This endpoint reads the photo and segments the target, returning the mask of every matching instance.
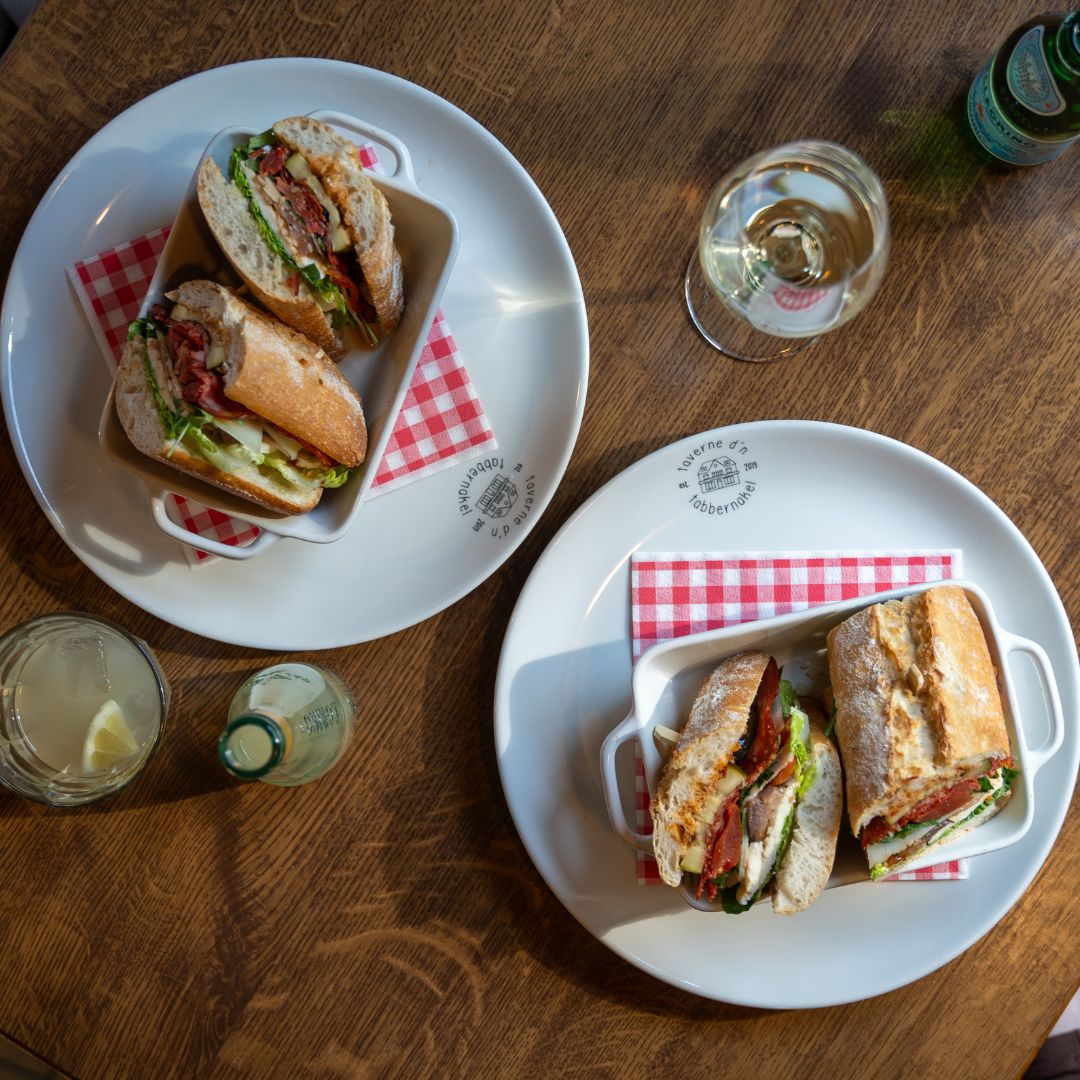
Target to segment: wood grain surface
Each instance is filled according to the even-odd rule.
[[[799,4],[777,0],[660,4],[573,0],[454,3],[215,0],[46,0],[0,63],[0,273],[5,277],[26,220],[63,163],[105,122],[149,93],[192,72],[243,59],[277,55],[328,55],[390,71],[442,95],[486,125],[533,175],[564,228],[579,267],[589,313],[592,366],[584,426],[563,484],[536,530],[500,573],[439,617],[374,644],[318,654],[357,688],[366,722],[347,758],[324,781],[291,791],[231,782],[214,762],[226,701],[243,675],[275,657],[195,638],[139,611],[93,577],[67,549],[30,496],[9,446],[0,453],[5,504],[0,542],[0,626],[44,610],[79,608],[110,617],[152,642],[176,691],[165,744],[138,783],[111,801],[79,812],[50,812],[1,793],[0,1031],[73,1077],[361,1077],[419,1075],[1012,1077],[1022,1072],[1078,983],[1080,830],[1074,811],[1033,886],[990,934],[937,973],[882,998],[825,1011],[772,1013],[702,1001],[641,974],[594,941],[547,890],[518,840],[500,790],[490,716],[499,646],[517,594],[548,540],[585,497],[644,454],[701,429],[760,418],[807,417],[872,428],[925,450],[977,483],[1031,539],[1075,620],[1080,604],[1077,465],[1080,434],[1080,150],[1029,172],[984,168],[959,134],[959,107],[973,72],[1031,5],[987,0]],[[884,180],[893,214],[893,255],[881,293],[860,316],[787,365],[749,367],[718,358],[690,328],[678,288],[706,193],[725,169],[754,150],[806,135],[832,138],[862,152]]]

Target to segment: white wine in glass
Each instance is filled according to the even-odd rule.
[[[689,312],[700,333],[718,350],[739,360],[766,361],[793,355],[822,333],[851,320],[873,296],[883,276],[889,248],[888,210],[882,186],[865,162],[849,150],[828,142],[802,140],[755,155],[727,174],[712,192],[702,218],[697,248],[690,260],[684,284]]]

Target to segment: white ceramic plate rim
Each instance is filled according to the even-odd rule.
[[[706,998],[761,1008],[828,1007],[881,995],[925,976],[957,957],[993,928],[1021,897],[1039,871],[1057,836],[1069,805],[1076,776],[1077,760],[1071,761],[1069,788],[1042,800],[1055,803],[1053,827],[1039,836],[1032,829],[1021,842],[1035,848],[1025,877],[1007,883],[998,891],[994,914],[988,919],[972,920],[970,932],[954,940],[933,963],[868,974],[862,987],[831,988],[826,977],[811,1001],[801,997],[785,998],[782,991],[768,999],[742,993],[737,983],[702,985],[671,969],[650,963],[619,943],[603,936],[556,887],[549,864],[556,854],[532,843],[514,801],[514,780],[500,746],[510,744],[510,690],[517,669],[513,655],[519,635],[528,636],[533,593],[542,587],[541,578],[546,560],[555,549],[575,542],[577,532],[594,506],[615,488],[627,486],[655,459],[675,449],[737,432],[805,431],[809,437],[818,431],[880,444],[894,454],[933,470],[973,495],[998,528],[1004,529],[1030,553],[1029,567],[1041,580],[1049,603],[1045,610],[1055,634],[1070,643],[1071,680],[1074,687],[1080,679],[1070,624],[1049,575],[1022,533],[993,501],[963,476],[929,455],[906,444],[867,430],[810,420],[774,420],[727,426],[681,439],[637,461],[597,490],[564,524],[535,565],[521,593],[507,629],[501,652],[494,696],[494,731],[500,776],[510,812],[526,850],[541,876],[572,915],[607,947],[639,969],[667,983]],[[869,888],[934,888],[938,883],[873,885]],[[1075,722],[1071,701],[1065,700],[1066,724]],[[624,563],[640,544],[625,545]],[[637,540],[648,535],[645,514]],[[612,831],[612,842],[620,845],[624,842]],[[1064,682],[1060,669],[1055,672],[1059,686]],[[1080,759],[1080,748],[1074,748],[1073,759]],[[626,888],[641,888],[630,880]],[[618,565],[607,580],[617,576]],[[631,650],[627,632],[626,647]]]
[[[480,585],[512,555],[531,532],[552,499],[572,454],[583,416],[588,376],[589,345],[583,293],[571,251],[555,216],[534,181],[512,155],[489,131],[455,106],[422,87],[383,72],[346,63],[315,58],[278,58],[252,61],[202,72],[167,86],[129,107],[92,136],[73,156],[51,184],[28,223],[11,268],[0,320],[3,334],[0,357],[5,417],[21,470],[42,510],[77,557],[115,590],[158,618],[215,640],[264,649],[329,649],[377,639],[414,625],[446,609]],[[92,154],[97,138],[123,129],[133,111],[156,107],[166,116],[165,102],[201,81],[227,78],[240,88],[248,74],[271,69],[281,78],[317,85],[323,72],[354,80],[361,91],[377,88],[379,97],[396,95],[402,103],[425,111],[425,122],[451,116],[468,131],[470,139],[495,156],[507,172],[501,178],[525,197],[557,255],[549,268],[566,291],[565,312],[573,345],[566,353],[575,364],[576,391],[570,416],[559,415],[567,436],[545,459],[548,466],[545,483],[539,488],[528,520],[455,585],[442,579],[431,584],[432,597],[377,619],[358,608],[355,622],[328,628],[314,619],[301,630],[282,630],[279,624],[252,624],[241,631],[218,629],[211,614],[197,613],[180,599],[166,600],[140,587],[140,579],[99,564],[72,539],[62,515],[51,506],[48,494],[35,476],[15,405],[12,381],[13,291],[20,263],[27,258],[27,242],[65,184],[74,177]],[[317,107],[356,112],[355,102],[339,102],[327,94]],[[205,122],[206,140],[222,126],[218,116]],[[438,189],[425,187],[425,192],[446,205]],[[61,288],[62,266],[57,267],[57,289]],[[502,447],[507,433],[494,432]],[[363,118],[378,125],[378,113]],[[448,284],[448,295],[454,286],[454,275]],[[455,468],[468,468],[468,460]],[[379,498],[393,498],[396,492]]]

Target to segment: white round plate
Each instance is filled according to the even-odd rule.
[[[600,490],[568,521],[537,564],[522,592],[504,642],[496,686],[495,735],[502,782],[519,833],[539,871],[568,910],[608,947],[643,970],[701,996],[753,1006],[780,1008],[827,1006],[875,996],[921,977],[958,955],[994,926],[1026,889],[1051,849],[1070,800],[1080,756],[1076,724],[1080,672],[1068,620],[1047,573],[1019,531],[987,497],[952,470],[911,447],[859,429],[802,421],[777,421],[733,426],[683,440],[636,463]],[[629,559],[634,551],[691,551],[912,549],[962,548],[965,577],[982,585],[1006,629],[1041,643],[1050,655],[1068,724],[1063,746],[1035,777],[1035,817],[1028,835],[1010,847],[972,859],[967,881],[864,883],[827,890],[812,907],[792,918],[776,916],[766,904],[739,916],[694,911],[671,888],[636,884],[634,851],[616,836],[609,822],[600,779],[600,747],[605,736],[627,715],[631,702]],[[721,451],[756,464],[753,485],[704,494],[696,483],[699,463]],[[1050,729],[1041,691],[1026,663],[1012,670],[1029,745],[1041,745]]]
[[[555,217],[529,176],[497,140],[460,110],[418,86],[372,69],[317,59],[272,59],[211,70],[166,87],[127,110],[103,128],[73,157],[46,194],[26,230],[11,270],[3,305],[0,359],[6,418],[17,455],[36,498],[73,552],[109,586],[161,619],[213,639],[274,650],[329,648],[374,639],[413,625],[465,596],[503,563],[535,525],[563,474],[580,427],[587,382],[588,340],[583,296],[571,253]],[[451,209],[459,225],[460,253],[441,303],[500,449],[368,501],[347,537],[327,546],[284,540],[244,564],[219,560],[191,571],[178,545],[153,526],[142,487],[106,460],[97,448],[97,425],[110,377],[65,277],[65,266],[171,222],[207,139],[226,125],[263,129],[278,118],[330,108],[354,114],[399,137],[411,153],[419,188]],[[517,499],[487,508],[494,517],[477,506],[487,485],[500,474],[511,480]]]

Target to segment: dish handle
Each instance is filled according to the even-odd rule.
[[[151,495],[150,499],[152,516],[156,524],[163,532],[187,546],[229,559],[242,560],[250,558],[278,541],[280,537],[263,529],[253,543],[244,546],[230,545],[210,539],[189,530],[174,521],[169,517],[165,507],[163,494],[157,493]]]
[[[625,742],[639,739],[640,729],[636,715],[633,711],[604,739],[601,751],[601,772],[607,809],[612,826],[624,841],[640,850],[651,854],[653,850],[652,835],[640,833],[630,827],[624,814],[616,767],[616,753]]]
[[[1043,648],[1031,640],[1002,631],[999,634],[1005,653],[1005,664],[1014,653],[1024,653],[1030,657],[1038,673],[1048,710],[1050,725],[1049,737],[1041,746],[1027,751],[1027,767],[1031,777],[1057,752],[1063,742],[1065,723],[1060,697],[1049,658]],[[1019,737],[1027,744],[1027,737],[1021,722],[1016,724]]]
[[[401,140],[380,128],[346,114],[332,110],[319,110],[308,114],[313,119],[317,119],[336,127],[345,129],[364,138],[382,148],[389,149],[395,160],[393,168],[380,157],[380,163],[384,169],[384,175],[392,177],[404,177],[413,187],[417,186],[409,151]]]

